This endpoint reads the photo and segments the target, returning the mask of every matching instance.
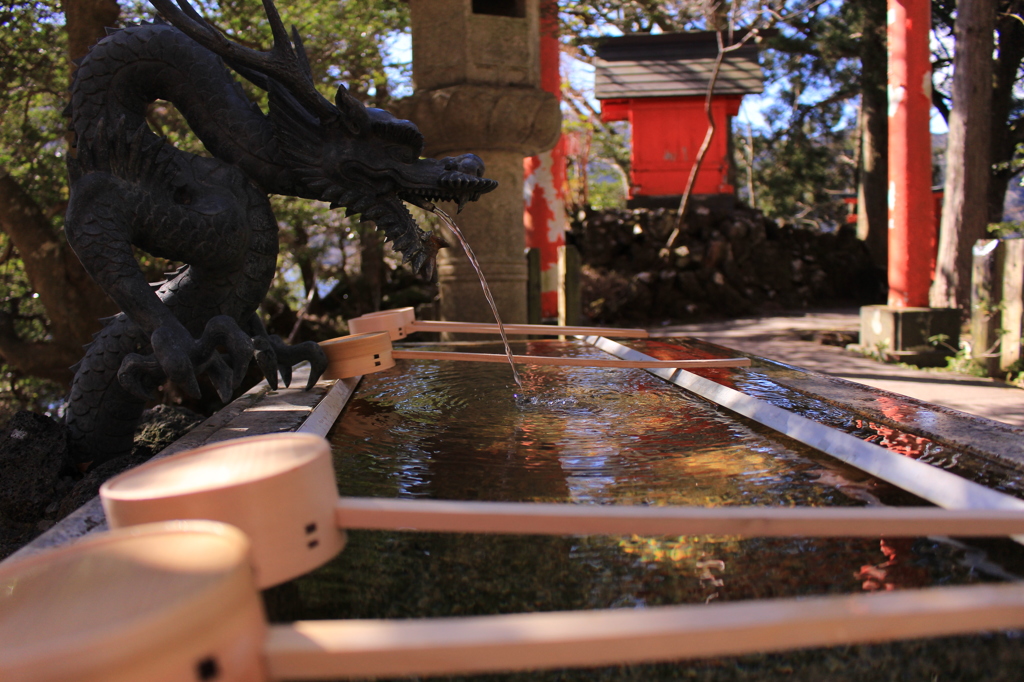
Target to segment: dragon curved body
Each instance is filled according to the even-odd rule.
[[[293,363],[311,361],[310,387],[327,365],[319,346],[310,342],[290,347],[266,333],[256,312],[275,275],[278,250],[277,224],[266,196],[273,193],[323,200],[373,221],[416,268],[430,275],[439,242],[417,228],[403,201],[430,208],[432,200],[470,201],[497,185],[482,177],[483,163],[472,155],[437,160],[420,158],[424,140],[413,124],[365,107],[340,88],[333,104],[317,93],[297,34],[287,35],[270,0],[263,0],[276,40],[271,51],[259,52],[233,44],[183,2],[152,1],[169,22],[129,27],[109,34],[81,61],[72,85],[70,115],[77,146],[68,163],[71,191],[65,230],[83,265],[124,312],[108,320],[77,367],[66,412],[72,456],[83,466],[127,454],[147,396],[168,379],[190,394],[198,395],[198,375],[207,374],[225,401],[242,380],[253,357],[275,388],[278,374],[289,384]],[[154,134],[144,120],[148,106],[158,98],[174,102],[212,157],[200,157],[174,148]],[[146,283],[132,248],[187,264],[158,286]],[[228,67],[270,93],[268,113],[249,101]]]

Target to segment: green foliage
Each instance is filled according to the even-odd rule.
[[[400,33],[407,31],[410,23],[408,5],[400,0],[348,0],[341,2],[326,3],[315,0],[297,0],[292,2],[278,2],[278,8],[286,25],[296,27],[307,51],[314,78],[324,95],[332,99],[339,85],[345,84],[353,95],[371,106],[386,106],[394,87],[407,83],[411,65],[386,62],[386,46]],[[233,40],[252,48],[268,50],[274,40],[259,0],[195,0],[191,4]],[[153,9],[143,0],[131,0],[122,3],[125,21],[151,20]]]
[[[847,212],[838,191],[854,186],[854,165],[847,160],[855,153],[849,130],[839,127],[842,120],[842,106],[838,103],[821,106],[807,106],[796,103],[783,103],[768,108],[768,119],[786,124],[773,125],[772,129],[755,133],[753,137],[753,174],[756,206],[769,217],[807,227],[831,229],[843,223]],[[742,156],[737,159],[738,177],[745,177],[748,160]],[[745,146],[741,141],[736,147]]]
[[[625,207],[628,188],[629,150],[625,142],[628,135],[628,124],[622,121],[604,125],[598,121],[596,115],[587,116],[581,112],[571,110],[564,113],[563,133],[567,141],[567,174],[568,194],[566,203],[568,212],[574,214],[589,207],[596,209]],[[578,93],[574,93],[573,97],[583,97]]]
[[[5,424],[18,411],[27,410],[47,415],[56,418],[60,413],[60,407],[65,391],[64,386],[48,380],[21,374],[8,365],[0,364],[0,425]]]
[[[947,361],[946,370],[977,377],[988,377],[985,367],[980,362],[973,357],[970,346],[962,344],[955,354],[949,357]]]
[[[995,238],[1000,239],[1024,235],[1024,221],[1001,221],[1003,222],[992,223],[987,226],[987,232]]]
[[[67,80],[65,56],[66,40],[59,2],[4,0],[0,6],[0,78],[5,86],[0,92],[0,177],[8,175],[33,196],[53,226],[53,238],[62,241],[61,227],[67,191],[64,175],[64,131],[66,126],[61,116]],[[23,264],[9,237],[0,231],[0,317],[10,320],[18,336],[28,341],[44,340],[49,332],[46,312],[29,284]],[[24,376],[0,359],[0,422],[5,421],[6,413],[25,408],[47,411],[56,401],[62,389],[51,382]]]
[[[25,2],[17,0],[5,0],[0,7],[0,78],[6,86],[0,90],[0,173],[9,173],[42,205],[47,207],[59,228],[63,204],[68,199],[64,177],[64,133],[67,125],[62,117],[68,75],[65,58],[66,42],[59,2],[53,0]]]
[[[1006,382],[1019,388],[1024,388],[1024,358],[1014,363],[1006,369],[1005,380]]]
[[[873,11],[877,2],[795,5],[790,9],[795,18],[778,26],[779,34],[766,40],[762,58],[767,87],[774,94],[775,103],[764,112],[769,129],[756,131],[753,137],[753,170],[756,204],[767,216],[800,225],[821,228],[838,226],[844,221],[847,211],[839,196],[839,191],[856,188],[857,144],[854,105],[861,92],[860,40],[866,12]],[[744,177],[748,158],[738,158],[739,176]],[[746,145],[738,141],[737,149]]]
[[[627,188],[624,179],[608,164],[602,164],[598,162],[592,162],[589,178],[588,189],[588,199],[587,203],[593,210],[601,210],[621,208],[626,208]]]
[[[563,1],[559,5],[562,36],[568,36],[576,46],[583,47],[585,56],[593,56],[593,48],[602,36],[615,32],[628,33],[648,33],[652,31],[677,31],[692,28],[702,22],[703,15],[698,4],[684,0],[634,0],[627,2],[620,0],[600,0],[596,2]]]

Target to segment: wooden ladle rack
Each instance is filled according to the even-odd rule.
[[[407,350],[395,350],[392,345],[392,339],[386,331],[375,331],[351,335],[326,341],[320,344],[328,359],[328,367],[324,375],[324,379],[340,379],[363,375],[385,370],[395,366],[395,360],[436,360],[470,362],[509,363],[509,357],[503,354],[492,354],[461,352]],[[690,369],[751,366],[750,358],[692,359],[670,360],[633,360],[581,358],[529,355],[513,355],[512,359],[516,364],[558,366],[654,369],[665,368],[686,368]]]
[[[100,492],[112,531],[0,568],[0,678],[6,682],[99,681],[287,680],[471,673],[646,662],[959,633],[1024,626],[1024,588],[1015,584],[906,590],[890,593],[646,608],[390,621],[359,620],[310,621],[268,626],[258,590],[314,569],[343,549],[346,529],[362,528],[470,532],[585,534],[609,533],[868,536],[1024,534],[1024,512],[1017,510],[946,510],[927,508],[608,507],[593,505],[464,502],[338,498],[328,442],[312,434],[288,433],[226,441],[149,463],[109,480]]]
[[[438,321],[417,321],[413,307],[406,307],[375,312],[348,320],[350,332],[355,335],[370,332],[387,332],[393,341],[400,340],[415,332],[445,332],[471,334],[499,334],[499,329],[496,324]],[[566,326],[523,324],[504,324],[504,331],[510,335],[557,336],[565,335],[598,334],[607,337],[645,338],[649,336],[646,330],[638,328],[605,328],[578,326]]]

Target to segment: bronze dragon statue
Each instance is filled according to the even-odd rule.
[[[279,375],[288,386],[293,364],[306,360],[312,365],[307,388],[314,384],[327,365],[322,351],[313,341],[289,347],[266,332],[256,311],[277,271],[278,227],[267,197],[272,193],[323,201],[372,221],[415,268],[431,277],[439,241],[418,228],[403,201],[430,209],[432,201],[449,200],[464,204],[495,188],[498,183],[483,177],[483,162],[472,154],[436,160],[421,157],[424,140],[415,125],[378,109],[366,108],[340,86],[333,104],[317,92],[306,55],[295,28],[289,36],[271,0],[262,0],[275,40],[269,52],[234,44],[183,0],[151,0],[164,19],[109,32],[79,63],[71,89],[70,119],[77,146],[68,161],[71,191],[65,229],[69,241],[85,267],[124,312],[108,320],[75,369],[66,415],[72,456],[82,467],[128,453],[142,410],[156,388],[169,379],[191,396],[199,393],[198,375],[207,374],[225,402],[240,384],[253,357],[274,389]],[[154,134],[145,122],[147,107],[158,98],[174,103],[212,157],[203,157],[179,151]],[[186,264],[163,283],[150,285],[141,272],[132,248]],[[249,100],[229,68],[268,93],[268,113]]]

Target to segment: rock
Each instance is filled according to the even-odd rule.
[[[61,474],[66,471],[67,461],[66,432],[64,426],[46,416],[26,411],[21,411],[14,415],[0,434],[0,515],[15,522],[34,523],[42,517],[48,507],[61,492]]]
[[[180,406],[160,404],[144,412],[141,419],[139,429],[134,438],[134,448],[147,447],[155,454],[175,441],[204,419],[202,415],[186,408]]]
[[[106,461],[92,469],[82,478],[76,482],[67,494],[59,501],[54,515],[56,519],[61,519],[77,509],[98,495],[100,486],[108,479],[128,469],[143,463],[149,459],[153,454],[149,448],[135,448],[131,454]]]
[[[56,511],[56,518],[62,518],[87,502],[98,494],[100,486],[108,479],[120,473],[145,462],[186,433],[204,418],[197,413],[179,406],[161,404],[145,411],[142,416],[139,429],[135,436],[133,450],[131,454],[107,461],[91,470],[77,482],[59,504]]]
[[[35,524],[16,522],[0,517],[0,560],[5,558],[33,539],[39,532]]]
[[[6,557],[97,495],[100,485],[109,478],[144,462],[182,436],[204,418],[197,413],[179,406],[160,405],[144,412],[131,454],[106,462],[82,475],[67,464],[66,428],[46,416],[24,411],[16,414],[0,433],[0,559]]]
[[[676,209],[591,210],[575,216],[570,241],[579,248],[584,266],[582,299],[584,314],[596,323],[644,325],[667,317],[676,320],[805,308],[811,305],[861,305],[884,300],[884,272],[881,279],[875,274],[865,246],[847,225],[830,232],[799,228],[782,221],[767,220],[760,212],[738,205],[733,209],[709,207],[692,211],[675,236],[671,250],[665,250],[669,236],[676,227]],[[677,273],[674,279],[663,275],[666,267]]]

